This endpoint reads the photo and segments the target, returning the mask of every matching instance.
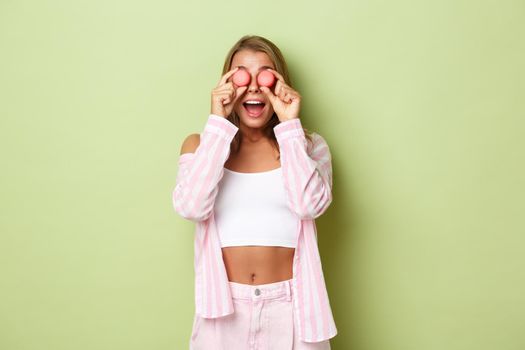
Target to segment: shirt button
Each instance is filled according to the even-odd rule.
[[[255,295],[258,296],[260,295],[260,289],[256,288],[258,289],[255,289]]]

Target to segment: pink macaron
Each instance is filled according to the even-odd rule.
[[[250,75],[247,71],[243,69],[240,69],[234,73],[232,79],[233,83],[238,86],[245,86],[249,84],[251,79]]]
[[[275,77],[273,73],[267,70],[264,70],[259,73],[257,77],[257,81],[258,85],[267,87],[271,87],[274,83],[275,81]]]

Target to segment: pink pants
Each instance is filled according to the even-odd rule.
[[[202,318],[195,313],[190,343],[190,350],[330,350],[330,340],[316,343],[309,343],[300,341],[295,327],[293,301],[292,279],[282,281],[258,285],[243,284],[229,281],[235,310],[233,314],[215,319]]]

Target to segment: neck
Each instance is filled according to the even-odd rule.
[[[251,145],[253,145],[267,142],[268,140],[267,136],[263,133],[263,129],[261,128],[252,128],[248,127],[245,125],[241,125],[239,129],[242,134],[242,144]]]

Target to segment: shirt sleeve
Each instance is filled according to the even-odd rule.
[[[289,208],[302,219],[314,219],[323,214],[332,202],[332,172],[331,155],[328,145],[322,136],[316,133],[312,133],[313,142],[309,144],[306,138],[299,117],[276,124],[274,131],[280,148],[281,164],[286,195]]]
[[[186,219],[197,222],[208,219],[212,213],[214,202],[218,192],[218,184],[224,173],[224,165],[229,156],[231,142],[238,130],[237,126],[225,118],[214,114],[210,114],[200,139],[200,143],[194,153],[185,153],[179,156],[178,169],[175,187],[172,193],[172,199],[174,210]]]

